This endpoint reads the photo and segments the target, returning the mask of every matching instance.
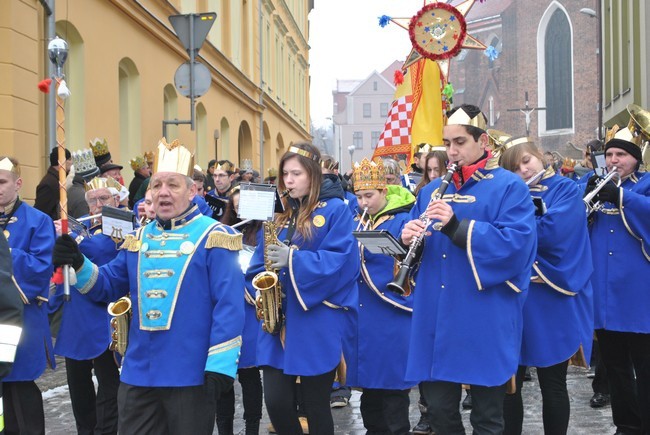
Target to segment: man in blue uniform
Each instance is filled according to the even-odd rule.
[[[96,301],[113,302],[131,291],[132,314],[118,395],[119,434],[165,433],[212,434],[215,418],[215,399],[222,391],[231,388],[237,368],[244,317],[244,284],[237,253],[242,247],[241,234],[202,215],[192,203],[196,188],[190,176],[193,170],[193,155],[176,141],[169,144],[161,139],[150,185],[157,218],[124,240],[116,259],[99,268],[81,253],[75,241],[65,234],[58,239],[54,250],[53,261],[56,266],[71,264],[77,272],[77,290]]]
[[[116,434],[118,423],[117,394],[119,383],[119,373],[114,354],[109,348],[111,341],[110,317],[107,311],[107,303],[94,301],[73,291],[70,302],[63,303],[62,286],[58,286],[57,296],[51,304],[56,309],[62,307],[63,311],[61,323],[54,350],[56,355],[65,357],[68,386],[78,434]],[[89,235],[73,233],[82,253],[96,265],[101,266],[112,260],[118,253],[116,242],[107,234],[102,233],[102,217],[89,220]],[[111,178],[95,177],[87,183],[85,197],[91,215],[101,214],[103,205],[118,208],[121,186],[117,181]],[[96,393],[93,381],[93,370],[99,384]],[[57,233],[60,234],[59,221],[56,221]]]
[[[234,165],[229,160],[221,160],[216,163],[213,172],[213,179],[215,188],[206,195],[205,199],[207,203],[212,210],[212,217],[217,220],[221,220],[223,216],[233,188],[233,181],[236,174]]]
[[[52,350],[51,336],[47,315],[47,307],[49,288],[49,281],[52,274],[51,255],[55,237],[54,226],[51,219],[45,214],[22,202],[18,196],[22,183],[18,162],[12,158],[0,157],[0,226],[10,246],[13,263],[13,271],[24,305],[24,324],[22,336],[18,346],[12,371],[4,380],[4,403],[6,411],[6,427],[8,433],[44,433],[44,416],[41,392],[34,381],[43,373]]]
[[[415,276],[415,296],[406,379],[417,382],[424,381],[422,389],[431,414],[431,425],[436,433],[465,434],[459,410],[462,384],[471,384],[473,403],[471,421],[475,431],[484,434],[498,434],[503,432],[503,402],[507,382],[517,370],[522,331],[522,309],[535,255],[536,243],[534,208],[527,186],[519,177],[499,167],[487,149],[486,118],[476,106],[464,105],[451,112],[442,135],[449,159],[459,166],[446,193],[440,200],[430,201],[441,184],[440,178],[431,182],[421,190],[411,213],[412,220],[406,224],[401,236],[403,243],[408,244],[424,230],[424,223],[418,218],[424,211],[434,224],[425,240],[419,270]]]
[[[626,127],[616,132],[614,137],[606,141],[605,150],[606,166],[609,171],[616,170],[621,178],[620,187],[610,181],[600,190],[595,199],[605,205],[599,211],[592,213],[590,231],[594,270],[592,281],[594,293],[595,328],[602,359],[605,366],[609,383],[613,420],[617,428],[617,434],[645,434],[650,432],[650,328],[650,295],[647,284],[650,273],[650,227],[647,220],[650,215],[650,174],[638,171],[642,158],[640,146],[642,137]],[[597,177],[591,175],[586,189],[587,193],[594,189]]]

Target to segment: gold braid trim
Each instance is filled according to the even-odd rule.
[[[222,248],[227,249],[233,251],[238,251],[243,249],[242,234],[229,234],[219,230],[213,230],[208,236],[205,247],[206,249],[217,248]]]
[[[127,235],[124,241],[120,247],[118,248],[121,250],[127,250],[131,252],[137,252],[139,251],[141,246],[141,242],[138,237],[132,234],[128,234],[130,235]]]

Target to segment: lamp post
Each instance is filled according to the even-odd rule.
[[[354,165],[353,155],[356,148],[354,145],[351,145],[347,147],[347,148],[350,154],[350,168],[353,169]]]

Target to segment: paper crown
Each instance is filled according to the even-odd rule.
[[[529,143],[533,144],[535,143],[533,138],[529,137],[517,137],[515,138],[511,137],[504,142],[502,146],[502,150],[504,151],[511,148],[521,144]]]
[[[272,167],[274,168],[268,168],[268,176],[271,177],[277,177],[277,168]]]
[[[124,187],[118,181],[113,178],[109,176],[110,177],[96,177],[85,183],[84,187],[86,192],[99,189],[105,188],[109,189],[113,195],[119,194]]]
[[[181,174],[187,176],[192,176],[194,169],[194,159],[193,155],[188,149],[181,145],[177,139],[168,144],[164,136],[159,142],[157,148],[154,163],[153,173],[166,172],[172,172]]]
[[[217,162],[216,162],[214,166],[214,170],[221,170],[225,172],[232,172],[236,169],[235,168],[233,163],[227,160],[222,160],[221,163]]]
[[[99,175],[100,171],[96,164],[95,159],[93,153],[90,149],[83,149],[85,150],[76,151],[72,152],[73,166],[74,164],[75,172],[76,174],[81,176],[87,181]]]
[[[336,161],[333,157],[327,156],[323,156],[323,157],[320,161],[320,166],[325,169],[331,171],[337,170],[339,167],[339,162]]]
[[[136,156],[136,157],[130,160],[130,164],[131,168],[135,171],[142,169],[147,166],[147,162],[144,157],[145,156]]]
[[[152,165],[154,161],[154,158],[155,156],[153,151],[148,151],[144,152],[143,156],[145,160],[148,164]]]
[[[11,172],[12,172],[17,175],[20,176],[20,168],[18,165],[14,165],[12,161],[7,157],[6,157],[1,160],[0,161],[0,170],[5,170]]]
[[[355,163],[354,170],[352,175],[354,188],[355,192],[361,190],[383,189],[386,187],[385,170],[384,166],[382,162],[376,163],[373,161],[369,161],[366,157],[359,163]]]
[[[106,139],[95,138],[89,142],[90,147],[92,150],[97,166],[100,167],[105,164],[111,162],[111,155],[107,143]]]
[[[478,128],[482,130],[486,130],[486,122],[484,117],[482,113],[477,114],[473,119],[461,107],[456,110],[447,120],[446,125],[456,125],[473,126]]]
[[[287,152],[298,154],[302,156],[310,159],[315,161],[319,161],[319,157],[315,154],[301,148],[294,146],[290,146]]]

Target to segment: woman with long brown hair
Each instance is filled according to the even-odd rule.
[[[289,147],[279,163],[279,191],[289,190],[285,211],[275,217],[277,244],[259,243],[246,274],[246,290],[254,294],[252,283],[254,276],[265,270],[264,261],[265,253],[272,269],[277,271],[282,289],[282,311],[285,318],[284,327],[275,335],[260,331],[258,338],[257,365],[262,366],[266,408],[277,434],[302,434],[296,403],[297,388],[301,388],[304,410],[307,415],[311,434],[334,434],[334,428],[330,408],[330,392],[337,368],[341,363],[343,348],[350,349],[351,333],[350,323],[356,316],[358,293],[356,283],[359,267],[355,240],[352,235],[354,224],[351,213],[342,199],[322,195],[321,188],[322,179],[319,150],[310,144],[297,144]],[[300,375],[300,384],[295,383]]]
[[[421,180],[415,188],[414,195],[416,196],[422,187],[426,186],[429,182],[442,176],[445,174],[445,170],[448,159],[444,145],[431,148],[433,149],[425,156],[425,164],[423,168],[423,175]]]

